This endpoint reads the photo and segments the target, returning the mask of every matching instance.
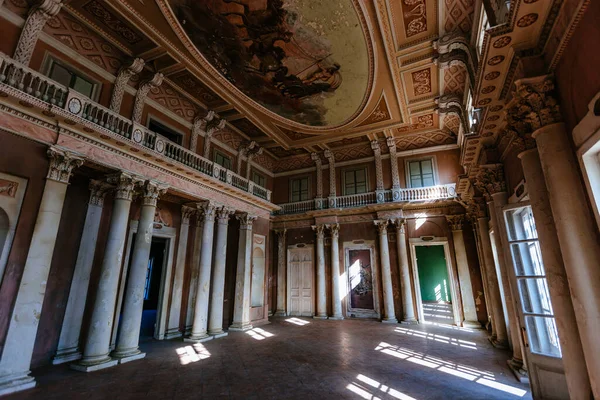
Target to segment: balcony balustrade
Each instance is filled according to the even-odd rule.
[[[0,87],[7,86],[20,92],[24,102],[37,100],[65,110],[72,115],[68,116],[75,121],[79,119],[95,125],[121,137],[132,141],[183,165],[268,201],[271,199],[271,191],[266,189],[175,143],[137,123],[116,113],[71,89],[64,86],[33,70],[18,63],[5,54],[0,53]]]

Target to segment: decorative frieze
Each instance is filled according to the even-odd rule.
[[[141,84],[138,90],[136,95],[132,117],[133,122],[140,123],[145,102],[149,91],[154,88],[159,87],[162,83],[164,78],[162,73],[156,73],[150,80],[145,82]]]
[[[16,61],[26,66],[28,66],[38,39],[47,21],[58,14],[64,3],[60,0],[42,0],[37,6],[33,7],[23,27],[13,58]]]
[[[466,215],[462,214],[460,215],[448,215],[447,214],[446,219],[452,231],[462,231],[465,220],[465,216]]]
[[[114,112],[119,113],[126,86],[130,79],[141,72],[145,64],[144,60],[140,58],[134,58],[131,63],[122,67],[119,71],[115,81],[113,91],[109,108]]]
[[[57,182],[68,183],[73,169],[82,165],[84,161],[84,158],[71,152],[62,150],[54,147],[52,147],[47,150],[47,154],[50,160],[49,169],[47,175],[47,179],[57,181]]]

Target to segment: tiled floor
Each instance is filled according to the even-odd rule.
[[[233,333],[227,337],[192,347],[179,341],[148,342],[141,346],[147,353],[146,359],[88,374],[72,371],[66,366],[54,366],[34,371],[39,387],[6,399],[196,399],[200,398],[281,399],[437,399],[531,399],[528,387],[516,381],[506,365],[507,353],[493,348],[481,331],[462,330],[449,326],[418,325],[414,326],[384,324],[374,321],[345,320],[334,321],[293,318],[276,318],[270,324],[246,333]]]

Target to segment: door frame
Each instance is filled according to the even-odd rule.
[[[299,244],[295,245],[288,245],[286,255],[287,256],[286,265],[286,315],[289,316],[291,308],[291,288],[289,283],[291,280],[290,273],[291,275],[290,261],[291,263],[290,251],[297,249],[310,249],[312,256],[312,270],[311,268],[312,288],[311,317],[315,314],[316,291],[315,262],[315,249],[313,244]]]
[[[343,242],[344,260],[344,270],[346,293],[344,300],[346,304],[346,309],[348,317],[352,314],[359,318],[372,318],[381,319],[381,310],[379,300],[379,266],[376,261],[378,260],[375,241],[371,240],[366,240],[361,243],[354,243],[353,241]],[[352,308],[349,296],[351,289],[349,279],[349,250],[370,250],[370,255],[373,290],[374,310],[365,309]]]
[[[155,226],[152,237],[167,239],[166,249],[167,253],[163,260],[156,323],[156,327],[153,335],[156,340],[164,340],[167,326],[168,303],[170,299],[171,289],[171,278],[175,248],[175,239],[177,235],[177,229],[160,225],[160,229]],[[112,331],[111,342],[111,350],[115,348],[117,335],[120,312],[124,296],[125,286],[129,265],[131,250],[133,243],[133,234],[137,233],[139,221],[131,219],[125,249],[125,256],[122,268],[118,291],[117,304]]]
[[[452,304],[454,325],[461,327],[460,300],[458,296],[459,291],[457,278],[452,266],[452,260],[450,251],[448,238],[442,237],[434,237],[433,240],[424,240],[421,238],[409,238],[410,249],[414,282],[414,289],[417,306],[418,318],[420,323],[426,320],[424,317],[417,262],[416,251],[416,246],[435,246],[439,245],[443,246],[450,287],[452,298]]]

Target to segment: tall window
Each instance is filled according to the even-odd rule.
[[[290,201],[295,202],[304,201],[309,199],[309,179],[310,178],[306,177],[291,179],[290,184]]]
[[[344,186],[344,195],[358,194],[367,192],[367,168],[359,168],[361,169],[343,170],[344,178],[343,182]]]
[[[48,76],[51,79],[69,88],[71,88],[83,95],[93,99],[96,89],[98,85],[74,70],[63,65],[54,60],[51,60]]]
[[[483,42],[486,30],[489,29],[490,25],[487,16],[487,14],[484,7],[482,7],[480,22],[479,27],[479,32],[476,45],[477,49],[478,56],[480,57],[481,55]]]
[[[252,181],[256,184],[264,188],[265,186],[266,188],[266,178],[262,175],[254,171],[252,173]]]
[[[157,121],[153,119],[149,119],[148,128],[153,132],[157,133],[169,140],[179,145],[183,144],[182,143],[182,135],[174,130]]]
[[[408,162],[408,170],[410,185],[410,187],[415,188],[433,186],[435,185],[434,173],[433,164],[433,159],[429,158],[431,159],[417,160]]]
[[[527,205],[505,211],[505,216],[509,240],[521,303],[529,344],[532,352],[548,356],[561,357],[561,350],[544,267],[537,233],[531,207]]]
[[[231,170],[231,158],[218,151],[214,151],[214,162],[224,168]]]

